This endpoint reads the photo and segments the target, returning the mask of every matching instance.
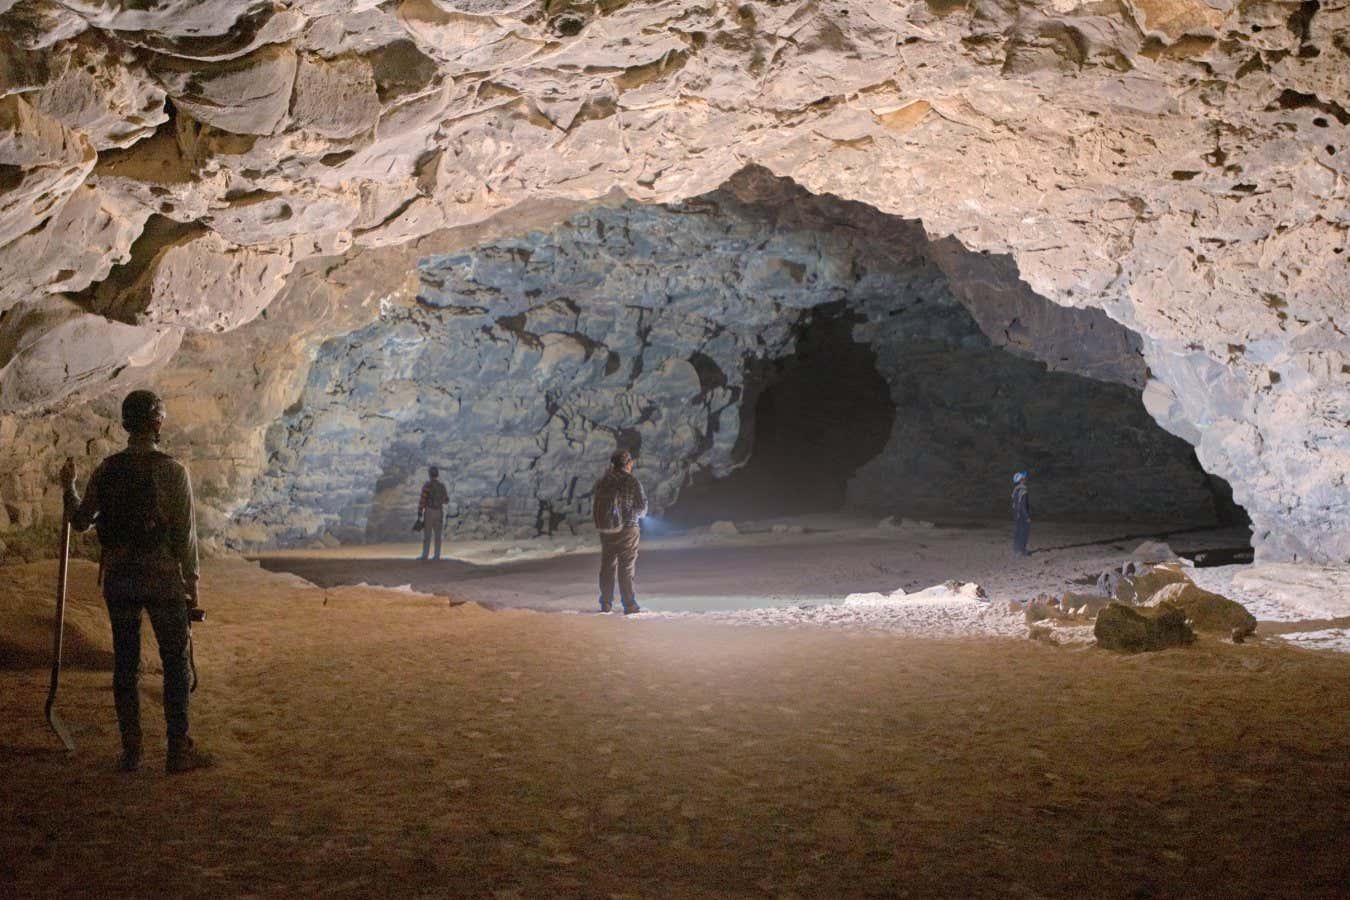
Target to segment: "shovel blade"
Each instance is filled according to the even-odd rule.
[[[48,704],[46,710],[46,719],[49,725],[61,741],[67,751],[71,752],[75,751],[75,744],[66,725],[54,708],[52,704]]]

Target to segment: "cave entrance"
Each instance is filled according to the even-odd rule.
[[[848,483],[857,470],[884,450],[892,431],[896,410],[886,381],[877,369],[877,353],[868,345],[854,340],[853,331],[858,319],[838,303],[812,309],[796,327],[794,351],[790,356],[753,363],[746,374],[741,433],[735,456],[749,461],[726,478],[693,480],[663,517],[675,527],[691,527],[719,520],[758,519],[840,511],[846,504]]]

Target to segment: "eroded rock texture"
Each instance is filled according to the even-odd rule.
[[[0,329],[25,331],[0,343],[0,415],[17,443],[38,427],[16,417],[62,408],[72,447],[93,439],[75,408],[131,377],[149,378],[180,339],[181,372],[213,333],[243,335],[295,289],[359,256],[395,285],[407,278],[408,253],[378,254],[497,216],[524,232],[527,201],[597,202],[617,188],[640,202],[675,202],[712,191],[748,163],[923,224],[928,234],[1007,258],[1028,288],[1062,306],[1098,309],[1140,336],[1147,374],[1124,352],[1095,356],[1100,376],[1123,382],[1147,377],[1147,408],[1165,427],[1196,445],[1201,463],[1228,481],[1253,518],[1262,555],[1329,561],[1350,560],[1350,338],[1346,337],[1349,14],[1344,0],[1236,4],[1162,0],[1118,6],[1038,2],[608,2],[348,0],[265,6],[236,0],[152,5],[25,0],[0,6]],[[238,375],[212,367],[181,378],[200,393],[237,392]],[[38,480],[50,476],[47,446],[7,450]],[[289,358],[304,364],[327,329],[300,324]],[[379,299],[336,283],[326,288],[333,309]],[[229,457],[259,468],[256,436],[202,462]],[[948,273],[953,292],[983,291],[987,272]],[[1019,353],[1043,344],[1011,327],[999,342]],[[71,332],[70,303],[86,314],[78,341],[44,335]],[[39,347],[60,363],[36,365],[15,353]],[[38,500],[29,488],[4,502],[31,511]],[[130,366],[103,363],[123,352]]]
[[[627,205],[588,212],[554,229],[422,261],[419,305],[389,310],[374,325],[322,345],[300,402],[268,434],[270,466],[244,515],[284,539],[310,538],[325,530],[344,540],[404,537],[427,463],[440,464],[451,494],[450,525],[458,533],[532,533],[588,522],[591,486],[616,446],[635,450],[655,510],[669,508],[690,478],[725,476],[759,450],[748,432],[754,397],[775,384],[771,362],[797,353],[813,312],[857,321],[840,336],[872,347],[876,385],[897,407],[891,434],[848,486],[849,506],[881,512],[988,516],[1006,512],[1009,474],[1028,465],[1044,475],[1040,513],[1187,522],[1213,519],[1209,490],[1187,444],[1158,430],[1140,405],[1138,389],[1056,372],[997,349],[975,321],[981,319],[999,339],[1019,318],[1046,322],[1047,354],[1090,370],[1139,362],[1137,349],[1128,360],[1105,352],[1127,342],[1124,329],[1019,293],[1015,275],[999,282],[975,317],[955,294],[920,226],[853,203],[815,197],[763,172],[746,172],[724,189],[675,206]],[[841,450],[856,439],[849,415],[812,421],[808,412],[780,451],[803,459],[762,486],[767,495],[813,491],[823,470],[843,464],[833,451],[807,460],[806,447],[831,437]],[[822,411],[854,409],[872,398],[852,396],[859,380],[838,373],[839,348],[821,345],[787,399]],[[720,504],[725,516],[747,515],[762,498],[730,494]],[[945,247],[940,258],[957,272],[980,268]]]

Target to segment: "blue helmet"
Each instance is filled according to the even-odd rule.
[[[1019,471],[1013,475],[1013,483],[1017,484],[1024,480],[1028,477],[1028,471]]]

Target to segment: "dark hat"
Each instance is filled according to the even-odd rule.
[[[166,417],[166,411],[163,402],[153,391],[141,389],[133,391],[127,395],[122,404],[122,425],[129,432],[141,431],[153,426],[162,424]]]

